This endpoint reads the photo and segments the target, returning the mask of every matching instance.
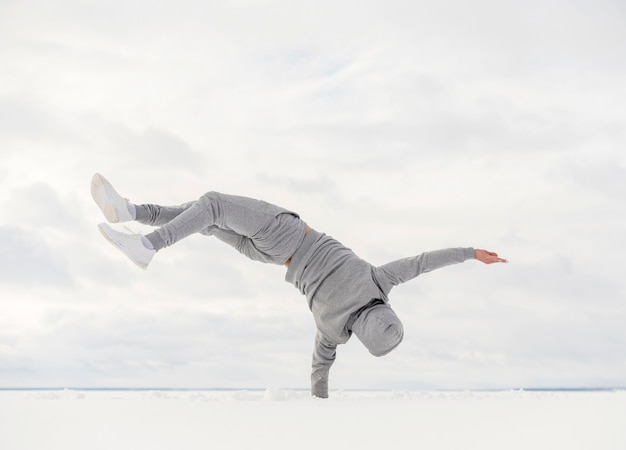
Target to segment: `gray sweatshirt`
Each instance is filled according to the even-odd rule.
[[[333,238],[313,230],[305,238],[293,256],[286,275],[286,281],[290,282],[306,296],[309,307],[313,314],[317,329],[313,355],[311,379],[313,396],[328,397],[328,378],[330,369],[335,359],[337,345],[346,343],[352,334],[351,327],[359,313],[375,301],[389,303],[388,295],[392,287],[430,271],[474,258],[474,248],[452,248],[423,253],[417,256],[397,260],[379,267],[375,267],[358,257],[349,249]]]

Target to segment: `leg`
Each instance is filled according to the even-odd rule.
[[[174,219],[180,214],[192,206],[196,202],[189,202],[178,206],[164,206],[153,204],[147,204],[135,205],[136,215],[135,220],[146,225],[155,226],[162,226],[168,223]]]
[[[146,236],[156,250],[169,246],[188,236],[213,227],[250,239],[261,237],[262,231],[281,214],[289,212],[281,208],[263,201],[245,197],[223,194],[215,192],[208,192],[187,207],[175,217],[158,229]]]
[[[213,235],[253,260],[270,263],[285,264],[293,254],[305,235],[307,226],[295,213],[263,201],[245,197],[209,192],[203,195],[199,200],[178,206],[162,206],[153,204],[135,205],[122,198],[101,175],[95,174],[92,183],[92,196],[110,222],[121,222],[135,219],[143,224],[162,226],[146,236],[125,234],[113,229],[106,224],[100,224],[99,228],[104,237],[124,253],[136,264],[145,269],[157,251],[171,245],[188,236],[198,232],[207,235]]]
[[[191,202],[176,206],[162,206],[154,204],[146,204],[136,205],[131,203],[120,195],[117,192],[106,178],[99,174],[95,174],[92,179],[91,187],[91,191],[93,199],[100,208],[108,221],[112,223],[125,222],[135,220],[146,225],[159,226],[165,225],[191,206],[195,202]]]

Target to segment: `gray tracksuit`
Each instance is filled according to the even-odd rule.
[[[392,287],[435,269],[474,258],[473,248],[453,248],[428,252],[375,267],[358,257],[349,249],[331,237],[313,230],[306,234],[307,225],[295,213],[265,202],[249,198],[209,192],[197,201],[174,207],[164,207],[156,205],[136,205],[137,220],[148,225],[163,225],[147,236],[157,251],[193,233],[212,235],[234,247],[243,254],[254,260],[282,265],[291,258],[285,278],[305,295],[317,327],[311,377],[312,393],[319,397],[328,397],[328,371],[335,359],[337,345],[347,342],[354,331],[373,355],[382,356],[397,346],[402,338],[402,325],[388,306],[388,295]],[[378,330],[372,323],[380,324],[382,317],[386,331]],[[376,311],[375,320],[365,321],[370,311]],[[392,333],[386,342],[378,333]]]

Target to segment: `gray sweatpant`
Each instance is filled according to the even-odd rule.
[[[136,220],[141,223],[161,227],[146,236],[157,251],[169,246],[190,235],[197,233],[212,235],[235,248],[244,255],[254,260],[282,265],[294,254],[304,238],[307,225],[295,213],[263,201],[245,197],[224,194],[216,192],[208,192],[195,201],[176,206],[163,206],[152,204],[136,205]]]

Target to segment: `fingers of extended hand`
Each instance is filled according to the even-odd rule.
[[[508,260],[499,257],[498,258],[496,254],[495,256],[491,256],[487,261],[488,264],[495,263],[499,263],[497,262],[504,263],[508,263]]]
[[[480,249],[476,249],[476,258],[486,264],[501,263],[508,263],[508,260],[499,257],[497,253]]]

